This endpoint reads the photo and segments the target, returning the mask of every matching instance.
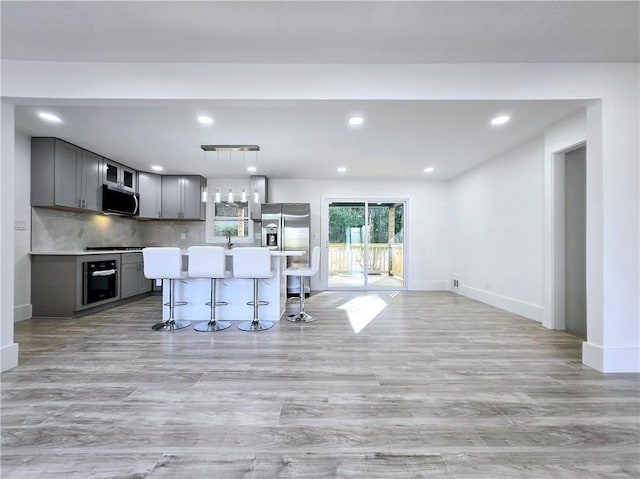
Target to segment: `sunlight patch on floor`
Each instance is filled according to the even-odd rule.
[[[387,305],[385,301],[376,294],[369,294],[371,295],[360,296],[352,299],[337,308],[346,312],[354,333],[358,333],[364,329]]]

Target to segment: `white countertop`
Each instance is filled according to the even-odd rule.
[[[118,254],[137,253],[141,253],[142,250],[101,250],[97,251],[75,250],[70,251],[33,251],[28,254],[35,256],[74,256],[97,255],[109,255]],[[301,256],[306,253],[303,251],[270,251],[271,256]],[[230,257],[233,253],[233,249],[229,250],[225,250],[225,254]],[[187,249],[183,250],[183,254],[187,255]]]
[[[75,250],[70,251],[33,251],[28,254],[34,256],[38,255],[47,256],[74,256],[97,255],[111,255],[116,254],[137,253],[141,253],[142,250],[101,250],[97,251]]]

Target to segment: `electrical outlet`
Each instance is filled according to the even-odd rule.
[[[458,288],[460,285],[460,281],[457,279],[453,279],[452,281],[453,287]]]

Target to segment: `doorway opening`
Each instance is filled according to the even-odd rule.
[[[553,206],[552,243],[553,247],[552,260],[552,315],[551,328],[559,330],[565,330],[587,341],[587,318],[586,249],[586,158],[587,148],[584,142],[553,154]]]
[[[565,190],[565,302],[565,330],[585,339],[587,335],[586,310],[586,145],[565,153],[565,176],[564,180]]]
[[[326,203],[327,233],[326,243],[327,247],[326,261],[327,289],[405,289],[405,223],[406,201],[391,201],[382,199],[362,201],[333,200]]]

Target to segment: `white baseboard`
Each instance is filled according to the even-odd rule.
[[[582,354],[583,364],[602,372],[607,373],[636,373],[640,372],[640,348],[604,348],[588,342],[583,342]]]
[[[486,291],[466,286],[455,288],[451,287],[447,289],[462,295],[496,307],[525,317],[539,322],[543,321],[544,307],[525,302],[512,298],[500,295]]]
[[[14,307],[14,322],[17,322],[32,318],[32,304],[27,304]]]
[[[13,343],[6,346],[2,347],[1,352],[1,357],[0,370],[3,372],[16,367],[18,364],[18,356],[19,346],[17,343]]]
[[[411,284],[409,290],[414,291],[446,291],[449,289],[447,281],[418,281]]]

